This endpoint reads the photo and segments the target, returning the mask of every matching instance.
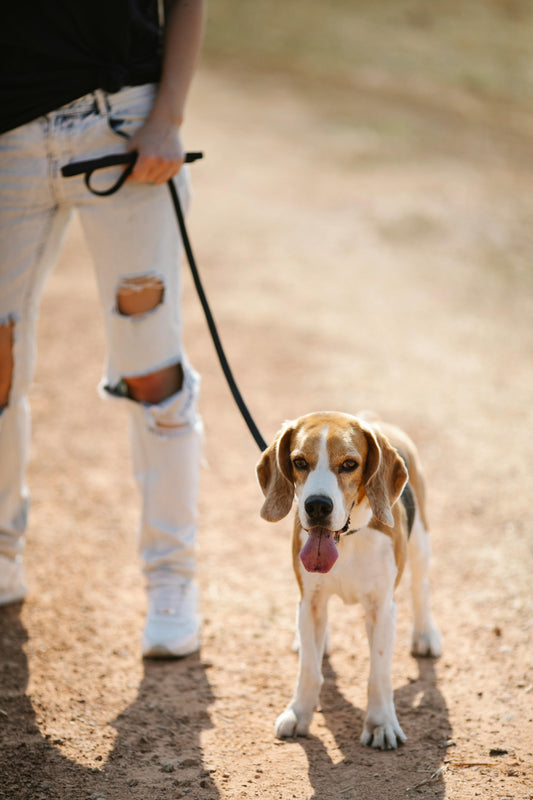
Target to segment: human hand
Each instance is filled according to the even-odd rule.
[[[144,182],[156,184],[164,184],[178,173],[185,159],[185,151],[182,145],[179,126],[164,119],[148,116],[145,122],[128,142],[128,151],[138,151],[138,157],[130,179],[140,182]]]

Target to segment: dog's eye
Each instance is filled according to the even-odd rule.
[[[357,469],[359,463],[353,459],[346,459],[341,465],[339,471],[342,472],[351,472]]]
[[[296,457],[293,461],[293,466],[294,466],[296,470],[301,470],[299,471],[305,470],[309,467],[306,461],[303,457]]]

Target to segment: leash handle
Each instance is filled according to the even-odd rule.
[[[132,172],[139,154],[135,151],[130,152],[113,154],[94,159],[73,162],[62,167],[61,171],[62,177],[71,177],[84,174],[84,181],[89,191],[98,196],[109,196],[115,193],[120,189]],[[93,173],[97,170],[115,166],[122,166],[123,164],[126,168],[114,184],[106,190],[97,190],[92,186],[91,181]],[[204,153],[198,152],[191,152],[185,154],[185,163],[190,163],[202,158]]]

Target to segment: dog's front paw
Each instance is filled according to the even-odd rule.
[[[294,708],[290,706],[277,718],[275,725],[275,736],[280,739],[301,736],[307,736],[309,732],[310,720],[302,718],[304,717],[297,714]]]
[[[439,658],[442,653],[442,637],[440,631],[435,625],[427,630],[413,630],[411,642],[411,653],[413,656],[432,657]]]
[[[403,732],[397,720],[395,717],[380,724],[375,724],[374,720],[367,717],[360,740],[363,745],[383,750],[395,749],[406,741],[406,736]]]

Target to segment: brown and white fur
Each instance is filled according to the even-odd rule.
[[[322,683],[322,661],[327,639],[327,605],[330,595],[337,594],[348,604],[359,602],[363,604],[370,651],[370,672],[368,684],[368,705],[361,740],[362,744],[384,749],[395,748],[406,739],[397,719],[393,698],[391,671],[397,612],[393,594],[402,574],[408,554],[411,568],[414,621],[411,646],[413,655],[440,656],[441,636],[431,614],[428,572],[430,548],[424,503],[424,482],[415,445],[399,428],[376,421],[335,412],[309,414],[284,425],[257,464],[257,476],[265,498],[260,515],[268,521],[278,521],[288,514],[295,498],[297,503],[293,535],[293,565],[301,596],[298,612],[299,668],[296,691],[285,711],[278,717],[275,728],[276,737],[307,735]],[[310,572],[303,566],[300,553],[313,530],[325,531],[330,549],[336,541],[339,558],[324,572]],[[414,523],[409,537],[406,508],[400,498],[408,482],[415,501]]]

